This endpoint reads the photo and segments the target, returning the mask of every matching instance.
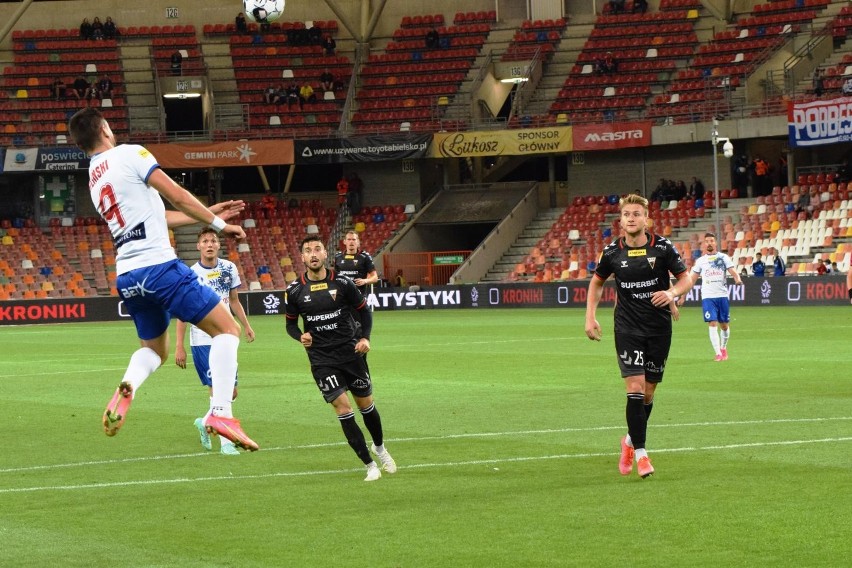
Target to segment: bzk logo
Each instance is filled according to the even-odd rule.
[[[273,294],[268,294],[263,300],[264,306],[268,312],[277,310],[280,304],[280,299]]]

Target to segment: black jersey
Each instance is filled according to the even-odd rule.
[[[366,302],[351,279],[328,269],[326,279],[319,281],[308,280],[304,273],[287,287],[285,315],[289,324],[295,323],[301,315],[303,324],[302,330],[312,335],[312,345],[307,351],[312,366],[335,364],[353,360],[360,356],[353,348],[363,335],[361,326],[356,326],[352,312],[366,310]]]
[[[628,247],[624,238],[620,238],[605,247],[594,276],[605,281],[610,275],[614,275],[617,292],[614,329],[616,333],[646,336],[671,334],[671,315],[669,306],[655,307],[650,300],[654,292],[669,289],[671,285],[671,274],[678,276],[686,271],[686,267],[677,250],[667,238],[646,233],[647,243],[640,247]]]
[[[334,267],[337,272],[354,280],[355,278],[365,279],[368,274],[376,270],[374,262],[371,255],[367,251],[360,250],[354,254],[350,254],[345,252],[338,252],[334,258]],[[366,286],[362,286],[358,288],[362,293],[366,293]]]

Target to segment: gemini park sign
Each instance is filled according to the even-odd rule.
[[[438,286],[423,289],[379,288],[367,297],[368,305],[377,311],[427,309],[549,308],[584,308],[586,304],[588,281],[572,281],[562,283],[532,284],[512,283]],[[847,306],[849,302],[844,275],[795,278],[745,278],[743,285],[729,285],[729,296],[732,304],[747,306]],[[112,321],[129,319],[122,301],[115,298],[96,297],[77,299],[49,299],[0,302],[0,325],[17,325],[51,323]],[[249,316],[255,317],[262,315],[284,315],[284,290],[240,293],[240,300]],[[610,280],[604,288],[601,305],[614,305],[615,289]],[[696,286],[687,294],[686,305],[695,306],[700,305],[700,287]]]

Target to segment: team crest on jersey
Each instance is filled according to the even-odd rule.
[[[329,290],[329,293],[332,298],[333,301],[336,301],[337,290],[336,289],[333,289]]]
[[[627,268],[628,266],[628,264],[626,260],[621,260],[621,268]]]
[[[309,287],[311,292],[318,291],[326,289],[328,289],[328,284],[324,282],[322,283],[317,284],[313,284]]]
[[[634,249],[628,251],[628,257],[645,256],[647,255],[647,251],[644,249]]]
[[[648,257],[647,260],[652,270],[655,266],[656,257]]]

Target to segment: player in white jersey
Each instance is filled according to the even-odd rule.
[[[201,281],[214,290],[224,304],[228,306],[241,324],[249,343],[255,340],[255,334],[249,323],[244,308],[239,301],[237,289],[242,284],[235,264],[218,256],[221,246],[218,235],[213,229],[206,227],[199,232],[196,248],[200,253],[200,260],[191,266],[191,270],[197,274]],[[195,325],[190,325],[190,343],[193,362],[202,385],[212,388],[211,376],[209,364],[209,354],[213,338]],[[177,320],[175,364],[181,368],[186,369],[186,351],[184,346],[187,324],[181,320]],[[203,447],[208,450],[212,450],[212,441],[204,426],[205,417],[197,418],[194,423],[200,434],[200,439]],[[222,436],[221,441],[221,453],[227,455],[238,455],[239,453],[232,442]],[[232,401],[237,398],[237,389],[235,384]]]
[[[193,323],[213,337],[210,356],[212,383],[211,414],[204,423],[209,433],[219,433],[247,450],[258,450],[258,445],[245,434],[231,412],[231,399],[236,376],[240,326],[211,288],[200,283],[196,275],[178,259],[169,242],[168,229],[199,222],[232,236],[243,239],[246,235],[239,225],[228,224],[224,219],[236,215],[243,206],[243,202],[226,202],[209,209],[161,170],[156,160],[144,147],[136,145],[118,145],[108,123],[97,109],[89,107],[76,112],[69,121],[69,131],[76,144],[90,157],[89,186],[91,197],[96,209],[109,226],[117,253],[117,289],[127,311],[134,321],[141,346],[131,357],[128,367],[103,416],[104,433],[113,437],[123,424],[132,401],[139,387],[168,357],[168,327],[171,316]],[[166,199],[179,211],[166,211],[162,198]]]
[[[713,233],[706,233],[704,237],[705,254],[697,259],[690,272],[690,277],[694,286],[698,279],[702,279],[701,290],[704,321],[709,324],[709,333],[711,344],[714,350],[716,361],[723,361],[728,359],[727,345],[730,335],[730,310],[727,285],[727,275],[730,274],[736,284],[742,284],[741,279],[735,268],[733,261],[728,255],[717,250],[716,238]],[[679,299],[680,304],[684,303],[685,297]]]

